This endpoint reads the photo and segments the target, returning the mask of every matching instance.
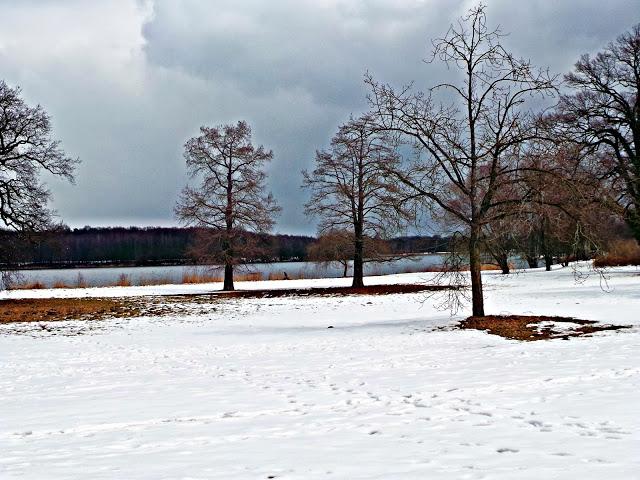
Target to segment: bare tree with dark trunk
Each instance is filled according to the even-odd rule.
[[[438,59],[462,73],[461,82],[436,85],[426,93],[414,92],[411,85],[397,91],[387,85],[377,83],[368,75],[366,80],[371,89],[370,100],[382,128],[397,133],[412,143],[419,156],[412,167],[395,173],[398,180],[414,191],[415,196],[423,198],[442,210],[464,229],[468,243],[473,315],[484,316],[481,259],[482,231],[485,226],[517,209],[520,201],[517,188],[504,188],[519,181],[521,150],[524,144],[537,136],[532,114],[526,104],[535,98],[555,93],[554,79],[545,71],[534,69],[528,61],[516,58],[502,47],[500,30],[490,30],[486,25],[485,6],[474,8],[442,37],[433,42],[433,60]],[[438,91],[446,92],[444,98],[436,99]]]
[[[26,241],[32,233],[52,227],[54,214],[47,206],[51,196],[45,184],[40,179],[41,173],[46,172],[73,182],[73,173],[78,160],[67,156],[60,146],[60,142],[51,138],[51,125],[49,116],[40,105],[33,107],[27,105],[21,97],[19,88],[12,88],[0,79],[0,228],[6,228],[20,232],[20,236]],[[11,263],[15,252],[19,250],[12,244],[0,245],[0,265]],[[17,236],[5,237],[14,242]],[[5,272],[2,276],[4,280],[9,279]],[[5,286],[9,281],[3,281]]]
[[[395,230],[411,216],[410,210],[400,205],[400,189],[397,182],[386,175],[387,169],[397,166],[400,160],[387,138],[376,129],[376,124],[369,114],[356,119],[352,119],[341,127],[332,140],[330,151],[317,151],[315,169],[311,172],[303,171],[303,187],[311,190],[311,198],[305,207],[306,214],[319,217],[319,233],[348,230],[352,234],[353,248],[353,287],[363,287],[363,266],[365,262],[365,244],[367,237],[375,238]]]
[[[485,226],[483,233],[483,247],[493,260],[496,265],[501,269],[502,274],[509,274],[511,271],[511,256],[515,253],[517,245],[511,218],[506,218],[496,220],[490,224]]]
[[[610,178],[618,203],[623,207],[625,220],[633,232],[636,239],[640,244],[640,23],[593,57],[584,54],[575,65],[575,71],[565,76],[566,84],[574,89],[574,93],[561,96],[556,115],[550,118],[556,125],[562,138],[574,141],[591,151],[599,153],[602,178]]]
[[[265,163],[272,159],[273,154],[262,146],[254,147],[251,141],[251,130],[247,122],[241,121],[234,125],[222,125],[214,127],[201,127],[199,136],[192,138],[186,142],[184,155],[192,182],[184,188],[175,210],[177,216],[184,224],[208,228],[212,235],[209,241],[216,246],[215,251],[221,252],[218,260],[224,267],[224,290],[234,290],[233,276],[234,268],[247,254],[248,243],[242,240],[244,231],[265,232],[272,229],[275,217],[280,210],[271,194],[265,192],[266,174],[264,170]]]
[[[312,243],[307,250],[308,259],[313,262],[317,262],[327,266],[333,263],[337,263],[341,266],[344,278],[348,277],[348,269],[353,257],[353,236],[351,232],[346,230],[334,230],[327,231],[320,235],[316,242]]]
[[[78,161],[67,156],[60,147],[60,142],[52,139],[50,118],[41,106],[29,107],[20,96],[20,88],[10,88],[5,82],[0,80],[0,221],[8,228],[24,231],[38,231],[50,226],[53,212],[46,207],[50,197],[50,192],[40,180],[40,174],[45,171],[73,182],[73,172]]]
[[[354,256],[354,246],[353,233],[348,230],[332,230],[324,233],[313,243],[307,249],[308,257],[310,261],[326,265],[337,263],[342,267],[343,273],[343,277],[347,277],[350,264],[353,260]],[[387,242],[380,238],[372,238],[366,235],[364,239],[363,257],[365,263],[370,262],[379,263],[393,261],[401,257],[397,255],[393,255]]]

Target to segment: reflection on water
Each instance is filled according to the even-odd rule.
[[[20,272],[21,283],[31,283],[40,282],[46,287],[52,287],[56,284],[71,286],[102,286],[113,285],[124,276],[133,285],[156,283],[183,283],[183,276],[195,273],[216,274],[216,266],[157,266],[155,267],[121,267],[31,270]],[[237,267],[239,275],[250,272],[259,274],[262,279],[281,278],[286,274],[289,279],[304,278],[334,278],[343,276],[343,267],[338,264],[319,264],[311,262],[275,262],[277,263],[254,264]],[[365,275],[381,275],[422,271],[442,264],[443,254],[423,254],[412,257],[407,257],[392,261],[380,263],[374,262],[365,264]]]

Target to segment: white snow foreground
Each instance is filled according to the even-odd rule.
[[[76,322],[50,323],[51,332],[38,328],[15,334],[25,323],[0,327],[0,478],[5,479],[245,479],[275,478],[290,479],[629,479],[640,478],[640,275],[636,269],[612,270],[609,293],[603,291],[596,275],[577,285],[570,269],[505,276],[486,274],[487,313],[564,315],[616,324],[632,324],[635,328],[564,340],[517,342],[480,332],[441,329],[459,320],[436,310],[423,294],[308,298],[230,299],[212,305],[209,315],[174,318],[144,318],[95,322],[96,334],[73,335]],[[122,288],[75,291],[6,292],[4,296],[98,295],[107,290],[120,296],[130,291]],[[425,275],[409,274],[367,281],[419,282]],[[324,280],[279,284],[295,286],[343,282]],[[156,287],[147,293],[188,290],[184,287]]]

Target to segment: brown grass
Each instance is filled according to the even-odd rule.
[[[381,295],[411,293],[415,293],[425,291],[436,291],[450,289],[451,287],[435,285],[405,284],[393,284],[389,285],[372,285],[359,288],[347,287],[302,288],[246,290],[239,290],[228,292],[221,292],[213,295],[218,296],[240,298],[263,298],[321,296],[371,295]]]
[[[497,271],[502,269],[498,266],[493,264],[482,264],[481,267],[481,271]]]
[[[258,272],[248,272],[250,273],[238,274],[234,274],[234,281],[259,281],[263,280],[263,276],[262,273]]]
[[[284,272],[280,273],[272,272],[270,272],[267,277],[268,281],[279,280],[285,280],[285,277]],[[302,272],[297,272],[295,273],[287,274],[289,280],[294,280],[305,279],[306,277],[304,273]]]
[[[139,315],[139,309],[134,308],[121,299],[98,298],[92,299],[64,299],[51,298],[47,299],[13,299],[0,301],[0,323],[54,321],[77,319],[85,320],[112,317],[134,316]]]
[[[441,265],[431,265],[433,266],[419,267],[414,267],[408,266],[403,268],[398,271],[398,273],[436,273],[447,272],[451,270],[446,267]],[[492,264],[481,264],[481,271],[492,271],[501,270],[499,266]],[[459,268],[460,271],[467,271],[471,268],[467,265],[461,265]],[[514,266],[510,265],[510,268],[514,268]]]
[[[53,283],[52,288],[57,289],[63,289],[72,288],[62,280],[58,280]]]
[[[176,282],[175,280],[169,277],[140,277],[136,285],[145,286],[149,286],[166,285],[175,284]]]
[[[124,287],[128,287],[132,285],[131,279],[129,275],[124,274],[120,274],[117,281],[113,284],[111,285],[113,286]]]
[[[594,266],[599,268],[606,267],[636,265],[640,265],[640,245],[634,240],[621,240],[613,243],[608,253],[604,255],[599,256],[594,259]]]
[[[192,294],[122,298],[76,298],[18,299],[0,300],[0,323],[29,322],[44,322],[70,320],[99,320],[111,318],[130,318],[144,315],[153,316],[163,316],[185,314],[184,305],[189,304],[189,314],[204,314],[209,312],[206,307],[220,300],[231,298],[257,298],[358,295],[378,295],[408,293],[442,289],[445,287],[412,284],[410,285],[378,285],[355,289],[347,287],[299,289],[253,290],[226,292],[217,291],[211,294]],[[201,305],[201,310],[194,310],[193,305]]]
[[[183,273],[182,280],[182,284],[190,284],[213,283],[222,282],[223,278],[219,276],[201,272],[197,272],[187,272]]]
[[[88,286],[88,284],[84,277],[81,273],[78,273],[76,281],[76,288],[87,288]]]
[[[556,338],[568,339],[569,337],[585,335],[601,331],[622,329],[631,327],[615,325],[601,325],[594,321],[576,319],[569,317],[531,316],[510,315],[508,316],[496,316],[470,317],[460,323],[458,328],[481,330],[486,331],[491,334],[498,335],[504,338],[526,341],[546,340]],[[570,323],[579,324],[580,326],[570,331],[559,332],[548,327],[539,329],[538,324],[544,321],[550,321],[558,323]]]
[[[47,288],[45,284],[44,283],[39,281],[23,283],[19,284],[10,286],[12,290],[24,290],[41,289],[45,289]]]

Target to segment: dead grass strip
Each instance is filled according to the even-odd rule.
[[[567,340],[571,337],[583,336],[602,331],[626,329],[631,326],[600,324],[594,321],[582,320],[570,317],[540,316],[523,316],[519,315],[495,316],[490,316],[480,317],[470,317],[459,323],[458,328],[463,329],[470,329],[486,331],[491,334],[500,336],[504,338],[525,341],[547,340],[558,338]],[[579,324],[579,327],[569,330],[560,331],[553,328],[553,325],[539,326],[542,322],[565,323]]]
[[[76,320],[99,320],[117,318],[130,318],[144,316],[165,316],[185,313],[180,307],[189,304],[204,305],[231,298],[268,298],[322,296],[377,295],[412,293],[424,291],[442,290],[447,287],[409,284],[408,285],[399,284],[395,285],[377,285],[360,288],[342,287],[297,289],[259,290],[241,290],[229,292],[217,291],[210,294],[178,294],[120,298],[55,298],[33,299],[14,299],[0,300],[0,324],[23,322],[42,322]]]

